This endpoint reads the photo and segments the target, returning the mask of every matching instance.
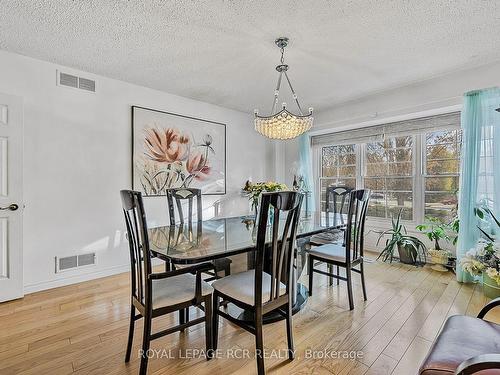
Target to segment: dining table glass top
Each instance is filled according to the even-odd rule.
[[[195,221],[188,224],[152,228],[148,230],[150,249],[157,257],[181,264],[190,264],[217,259],[254,250],[257,236],[257,229],[254,216],[237,216],[239,217],[216,218],[199,222]],[[303,238],[326,231],[345,227],[346,215],[321,212],[312,212],[307,215],[303,214],[299,221],[297,229],[297,239]],[[268,234],[270,239],[270,226],[268,226]],[[280,220],[280,226],[284,224],[284,220]]]

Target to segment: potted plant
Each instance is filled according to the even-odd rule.
[[[492,298],[500,297],[500,248],[499,244],[480,239],[477,244],[475,249],[469,250],[460,262],[462,269],[474,276],[483,276],[483,292],[487,297]]]
[[[480,219],[478,228],[481,233],[481,237],[478,242],[475,248],[468,251],[465,256],[461,259],[460,264],[463,270],[474,276],[482,276],[483,286],[483,292],[487,297],[492,298],[500,297],[500,243],[496,241],[496,237],[493,233],[498,232],[500,228],[500,222],[488,207],[483,207],[474,209],[476,216]]]
[[[447,234],[448,225],[443,223],[437,218],[426,216],[426,223],[422,224],[416,226],[416,229],[420,231],[426,235],[430,241],[434,242],[434,247],[428,251],[431,258],[431,262],[435,264],[431,268],[437,271],[444,272],[449,271],[443,266],[448,264],[449,257],[452,256],[450,252],[441,248],[440,243],[441,239],[449,242],[450,238]]]
[[[426,248],[422,241],[414,236],[408,235],[406,228],[401,222],[402,208],[398,214],[397,218],[393,217],[391,221],[392,225],[391,229],[385,231],[379,232],[379,237],[377,241],[377,246],[383,237],[387,235],[392,236],[386,240],[384,248],[378,257],[384,261],[388,261],[392,262],[395,250],[397,249],[400,262],[407,264],[421,265],[425,263],[426,255]]]

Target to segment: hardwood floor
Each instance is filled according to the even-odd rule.
[[[414,374],[447,317],[454,314],[475,315],[487,301],[479,285],[458,284],[450,273],[441,274],[426,268],[417,268],[396,263],[392,265],[376,262],[366,264],[368,301],[363,302],[359,277],[355,277],[355,309],[349,312],[345,284],[328,286],[326,277],[315,274],[314,286],[315,292],[303,310],[293,317],[296,359],[290,363],[282,351],[282,359],[274,356],[279,353],[270,351],[266,363],[267,373],[286,374],[394,374],[399,375]],[[44,374],[57,375],[76,374],[138,374],[138,355],[141,339],[142,322],[137,323],[134,341],[133,358],[129,364],[124,363],[128,324],[129,304],[129,274],[115,276],[28,295],[24,299],[0,304],[0,374]],[[204,329],[203,325],[153,341],[152,348],[157,350],[160,358],[150,359],[148,373],[157,375],[178,374],[249,374],[257,372],[254,358],[227,358],[231,355],[239,357],[246,348],[253,354],[255,337],[222,319],[219,331],[219,346],[222,356],[208,362],[202,357],[187,359],[187,349],[204,349]],[[268,350],[286,350],[286,334],[284,321],[264,326],[264,345]],[[158,319],[153,325],[154,330],[172,323],[177,315]],[[357,354],[355,358],[320,358],[325,353],[331,354],[336,350],[341,356]],[[496,310],[488,316],[489,320],[500,322],[500,311]],[[309,358],[311,349],[315,351],[316,358]]]

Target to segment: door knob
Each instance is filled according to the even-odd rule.
[[[6,210],[15,211],[20,207],[16,204],[12,204],[6,207],[0,207],[0,210]]]

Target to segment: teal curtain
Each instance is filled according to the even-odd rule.
[[[500,88],[495,88],[467,92],[464,96],[464,104],[461,117],[461,124],[463,137],[461,161],[459,196],[459,210],[460,228],[457,246],[457,280],[461,282],[470,282],[474,279],[460,268],[459,262],[466,252],[475,247],[479,234],[477,227],[478,222],[473,209],[481,202],[493,202],[491,207],[498,215],[500,203],[500,113],[494,110],[500,106]]]
[[[310,137],[308,133],[304,133],[304,134],[300,136],[298,140],[299,144],[299,163],[298,174],[304,178],[305,189],[310,192],[307,197],[307,206],[309,211],[315,211],[315,187],[313,178],[312,151]],[[306,206],[304,201],[303,206],[304,210]]]

